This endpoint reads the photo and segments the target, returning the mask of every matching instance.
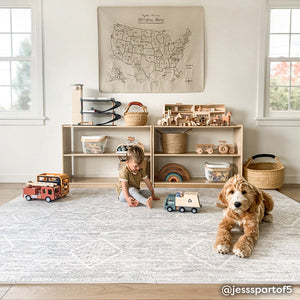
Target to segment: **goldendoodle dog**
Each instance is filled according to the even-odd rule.
[[[234,254],[239,257],[249,257],[259,236],[259,224],[262,220],[266,222],[272,222],[273,216],[269,213],[272,211],[274,204],[272,197],[267,193],[260,190],[248,182],[240,175],[236,175],[227,181],[219,195],[218,199],[222,204],[217,203],[217,206],[222,207],[224,216],[219,226],[217,236],[214,248],[218,253],[226,254],[231,250],[232,238],[231,231],[236,225],[243,229],[244,233],[238,240],[233,247]]]

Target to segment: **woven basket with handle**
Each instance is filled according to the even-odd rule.
[[[244,165],[244,177],[252,184],[259,188],[264,189],[278,189],[283,185],[284,181],[284,170],[285,168],[278,158],[274,155],[270,154],[259,154],[249,158],[247,162]],[[275,159],[277,163],[268,162],[264,162],[252,163],[253,160],[260,157],[269,157]]]
[[[144,126],[147,122],[147,116],[148,114],[147,107],[142,104],[143,103],[137,102],[131,102],[125,107],[124,116],[125,122],[127,126]],[[137,106],[141,107],[143,111],[142,111],[132,112],[134,111],[129,112],[129,110],[131,106]]]
[[[189,129],[182,132],[171,132],[165,133],[159,130],[155,130],[161,134],[161,140],[163,151],[163,153],[170,154],[177,154],[184,153],[186,152],[187,140],[187,132],[191,131],[193,129]]]

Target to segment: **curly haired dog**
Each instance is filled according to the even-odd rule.
[[[227,181],[219,195],[218,199],[222,204],[217,203],[217,206],[223,208],[224,217],[219,226],[215,243],[214,248],[218,253],[227,254],[230,250],[232,241],[231,230],[238,225],[244,230],[244,234],[240,237],[234,246],[233,249],[234,254],[239,257],[249,257],[259,236],[259,224],[262,220],[266,222],[272,222],[273,216],[269,213],[272,211],[274,204],[272,197],[267,193],[260,190],[248,182],[240,175],[236,175]]]

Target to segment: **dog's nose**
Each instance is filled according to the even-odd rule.
[[[235,202],[234,205],[237,209],[238,208],[241,206],[241,202]]]

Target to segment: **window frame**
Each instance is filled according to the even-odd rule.
[[[0,125],[44,125],[45,118],[44,113],[44,103],[43,80],[43,64],[42,19],[42,4],[41,0],[0,0],[0,8],[31,8],[32,34],[31,74],[32,84],[32,106],[30,111],[16,111],[0,112]]]
[[[269,57],[270,17],[271,9],[300,9],[300,5],[299,0],[265,0],[261,2],[260,29],[259,54],[258,79],[257,102],[256,124],[264,126],[300,126],[300,111],[275,111],[269,112],[269,100],[268,95],[270,75],[269,63],[277,59],[275,58]],[[280,61],[290,61],[290,58],[280,58]],[[294,61],[300,61],[298,58]]]

